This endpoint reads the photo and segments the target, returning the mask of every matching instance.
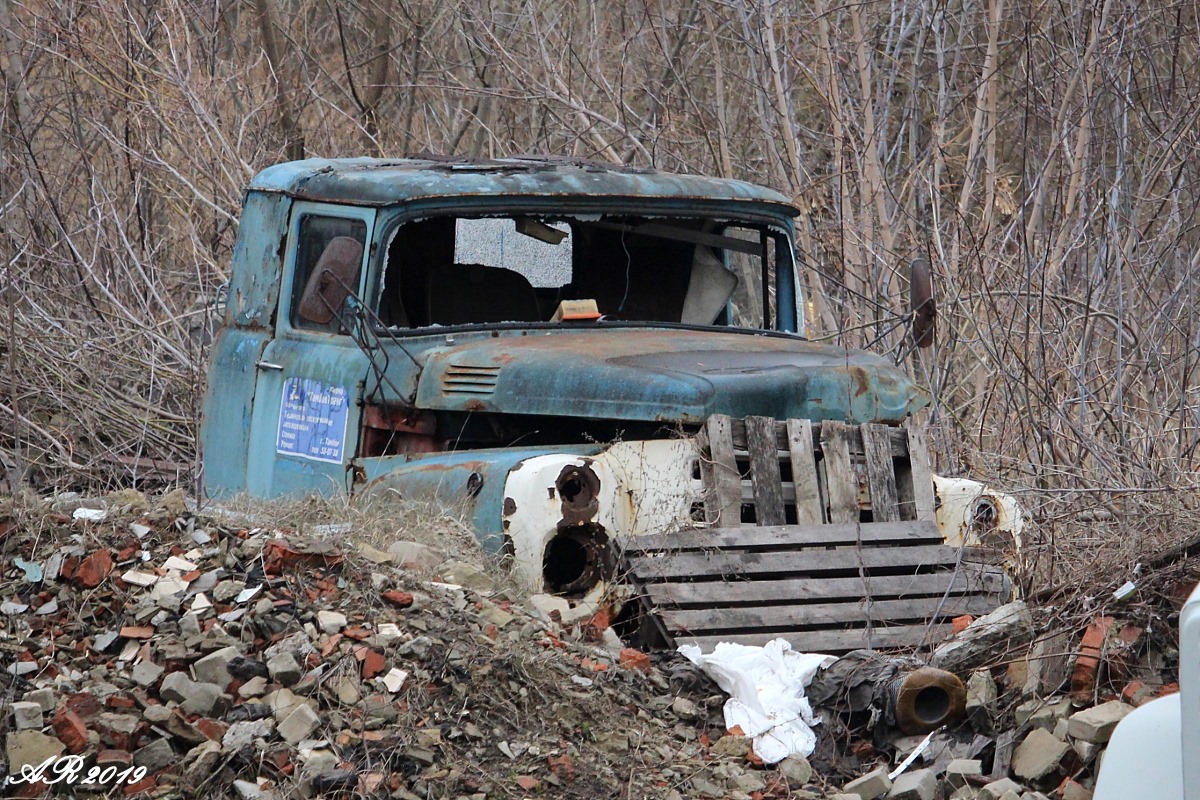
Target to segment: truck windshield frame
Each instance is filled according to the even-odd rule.
[[[556,329],[563,323],[551,320],[563,300],[595,300],[600,325],[666,327],[803,335],[803,315],[791,219],[755,208],[737,209],[725,204],[707,207],[649,204],[615,204],[611,201],[601,204],[485,204],[463,207],[411,208],[380,212],[366,300],[390,335],[430,335],[458,329]],[[469,260],[460,261],[455,220],[501,220],[510,226],[506,262],[478,258],[478,249],[468,252]],[[540,264],[523,270],[512,258],[512,245],[525,242],[542,253],[569,246],[572,275],[557,285]],[[753,280],[729,278],[736,271],[747,273],[740,261],[758,260]],[[720,295],[724,286],[730,290],[727,304]]]

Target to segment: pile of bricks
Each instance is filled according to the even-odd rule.
[[[53,784],[120,795],[265,797],[318,796],[334,790],[404,800],[434,796],[475,797],[498,791],[481,772],[461,768],[495,758],[497,779],[517,787],[555,787],[589,764],[552,724],[542,737],[523,742],[514,701],[542,721],[537,703],[603,684],[611,688],[579,704],[579,714],[601,733],[610,725],[637,726],[635,706],[667,686],[649,681],[649,659],[602,630],[568,641],[563,615],[582,629],[597,613],[550,597],[515,606],[476,565],[446,560],[435,548],[402,541],[385,552],[339,539],[299,536],[293,530],[223,524],[188,513],[179,495],[148,507],[131,492],[128,506],[112,497],[76,508],[58,501],[53,510],[0,524],[0,703],[0,797],[42,797]],[[433,571],[434,581],[413,577]]]

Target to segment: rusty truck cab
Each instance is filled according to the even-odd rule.
[[[868,353],[808,342],[803,336],[802,294],[792,224],[796,210],[783,195],[745,183],[567,160],[520,158],[475,161],[420,159],[315,159],[278,165],[257,175],[246,195],[222,330],[213,346],[202,433],[205,490],[213,497],[242,493],[263,497],[392,491],[404,497],[433,499],[467,518],[489,550],[509,552],[533,584],[566,594],[594,585],[596,542],[682,524],[693,508],[698,475],[691,435],[713,414],[898,423],[924,404],[927,396],[888,360]]]

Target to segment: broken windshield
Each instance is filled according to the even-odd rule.
[[[790,243],[784,230],[760,224],[708,218],[615,215],[563,216],[514,215],[505,217],[442,216],[405,222],[392,233],[376,296],[378,317],[387,328],[579,322],[647,323],[795,331],[795,295]]]

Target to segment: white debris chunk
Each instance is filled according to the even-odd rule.
[[[121,576],[122,581],[128,584],[146,587],[152,586],[159,581],[160,577],[152,573],[139,571],[134,569],[130,569]]]
[[[162,565],[164,569],[171,570],[177,570],[181,572],[191,572],[197,569],[197,564],[177,556],[171,556]]]

